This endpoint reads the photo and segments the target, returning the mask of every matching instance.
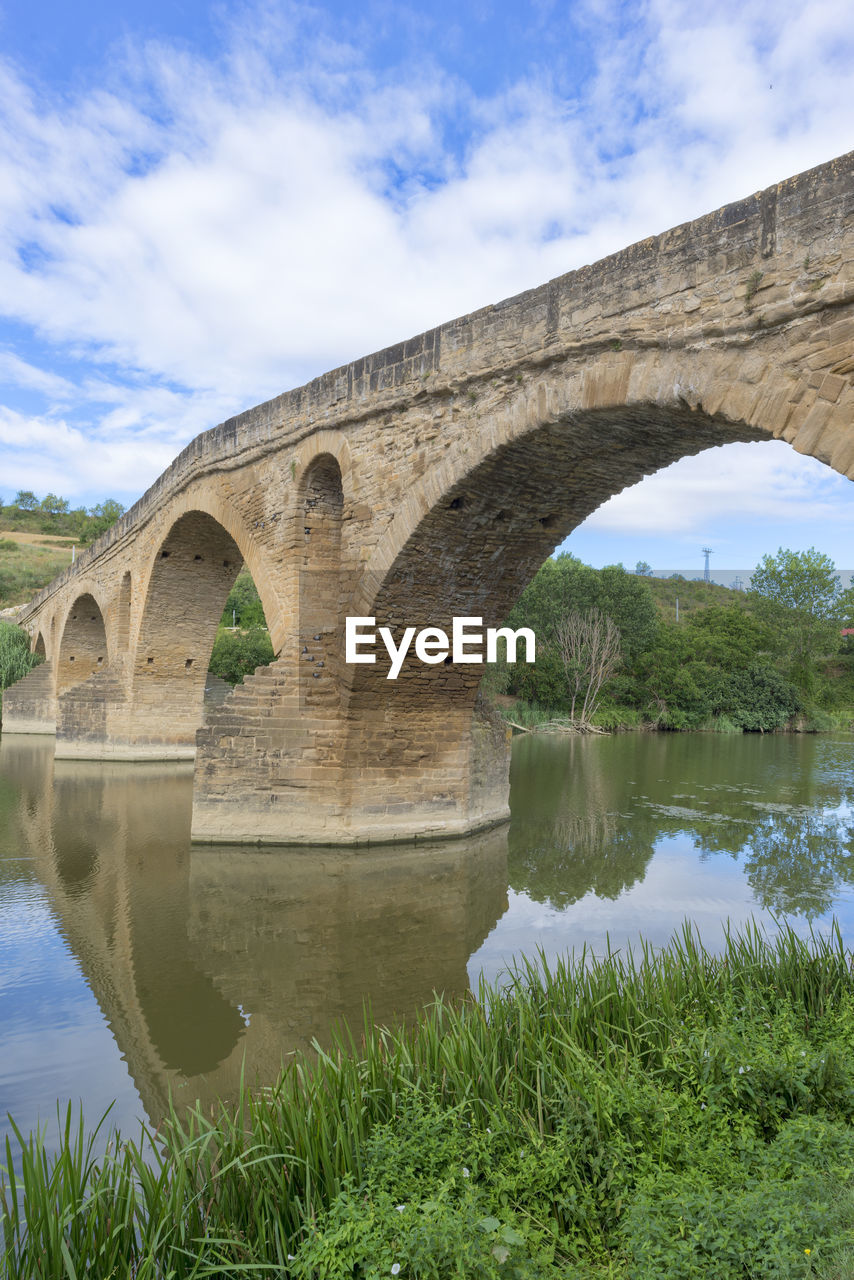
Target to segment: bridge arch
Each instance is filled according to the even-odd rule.
[[[446,564],[470,535],[486,544],[491,520],[507,520],[507,532],[538,548],[539,564],[580,522],[615,494],[679,459],[728,442],[782,439],[854,480],[854,454],[846,380],[833,376],[826,398],[820,393],[828,377],[796,376],[788,356],[796,335],[768,335],[768,349],[761,358],[753,347],[743,352],[602,350],[583,364],[556,362],[517,388],[511,385],[480,419],[477,406],[463,410],[472,420],[472,435],[413,485],[368,561],[361,593],[365,613],[372,614],[371,596],[378,596],[389,572],[401,573],[399,558],[416,535],[423,547],[427,520],[436,521],[445,503],[458,514],[443,525]]]
[[[108,657],[107,634],[102,610],[95,598],[89,591],[78,596],[69,609],[62,630],[56,676],[57,694],[61,694],[66,690],[83,681],[106,666]]]
[[[667,372],[662,374],[660,354],[606,352],[566,378],[553,368],[514,393],[456,450],[414,485],[368,563],[356,612],[376,618],[377,627],[440,627],[450,635],[453,617],[481,617],[485,626],[499,626],[544,560],[580,522],[616,493],[682,457],[730,442],[782,439],[844,472],[854,470],[854,455],[834,445],[833,403],[828,402],[806,427],[793,425],[792,410],[805,391],[770,357],[757,366],[756,355],[729,354],[729,377],[723,386],[717,358],[706,361],[697,351],[666,359]],[[359,770],[378,758],[390,759],[403,747],[413,764],[413,789],[427,770],[452,781],[435,794],[453,814],[463,812],[471,797],[455,791],[455,777],[472,786],[474,714],[484,666],[421,663],[411,651],[395,681],[388,680],[390,660],[378,644],[376,663],[354,667],[346,693],[348,756]],[[728,416],[722,407],[742,404],[742,418]],[[427,808],[432,802],[427,787],[421,799]],[[484,441],[480,455],[471,437]]]
[[[146,744],[161,744],[191,756],[197,728],[201,725],[205,682],[216,632],[230,590],[244,561],[239,546],[221,523],[205,511],[191,510],[178,514],[157,546],[148,574],[131,670],[131,696],[136,740]]]
[[[45,641],[41,631],[39,629],[33,649],[35,655],[45,661],[47,657]]]
[[[147,556],[135,577],[134,588],[137,595],[136,623],[131,632],[131,648],[138,648],[142,635],[155,572],[174,529],[185,516],[207,517],[211,523],[208,527],[218,526],[234,543],[231,554],[222,556],[236,562],[235,576],[244,564],[252,577],[259,594],[275,652],[279,652],[286,638],[289,614],[285,601],[287,593],[280,590],[280,575],[261,539],[255,535],[251,524],[220,491],[218,486],[208,484],[195,487],[168,505],[158,518],[150,539],[153,549]]]

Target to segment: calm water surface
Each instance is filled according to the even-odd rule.
[[[0,741],[0,1134],[8,1130],[7,1111],[24,1128],[55,1127],[56,1101],[79,1100],[92,1121],[115,1099],[113,1120],[129,1132],[139,1118],[159,1119],[170,1097],[210,1100],[234,1094],[245,1059],[248,1078],[272,1079],[286,1054],[326,1038],[330,1024],[341,1016],[359,1021],[366,998],[377,1022],[413,1012],[437,989],[457,996],[484,976],[493,981],[518,955],[628,945],[642,936],[659,945],[688,917],[711,948],[720,945],[725,921],[789,919],[799,931],[826,930],[835,914],[848,945],[854,944],[854,737],[649,735],[580,738],[519,738],[514,745],[510,826],[466,841],[355,851],[194,846],[190,845],[191,765],[109,765],[53,760],[53,740],[6,735]]]

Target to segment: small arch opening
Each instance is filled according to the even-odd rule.
[[[78,599],[73,606],[63,631],[57,670],[57,692],[61,693],[70,686],[86,679],[106,663],[107,655],[106,629],[100,608],[92,595],[88,593]]]

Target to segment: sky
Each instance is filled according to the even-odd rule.
[[[193,436],[230,416],[338,365],[561,274],[854,148],[854,0],[712,0],[703,7],[687,0],[495,0],[295,4],[142,0],[0,0],[0,498],[25,489],[90,506],[111,496],[130,506]],[[711,570],[748,570],[780,546],[824,551],[842,569],[854,568],[854,485],[782,443],[728,446],[676,464],[609,501],[575,531],[565,546],[590,564],[649,562],[655,569],[702,573],[704,545],[712,548]]]

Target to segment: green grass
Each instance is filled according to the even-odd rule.
[[[721,955],[708,954],[688,927],[663,951],[522,965],[499,990],[482,987],[477,998],[453,1007],[438,998],[412,1028],[340,1030],[329,1051],[298,1058],[272,1089],[243,1091],[236,1111],[174,1113],[150,1145],[114,1140],[109,1156],[98,1160],[82,1126],[67,1120],[61,1154],[51,1161],[37,1137],[8,1148],[3,1245],[7,1277],[289,1276],[309,1280],[361,1277],[619,1277],[628,1280],[813,1276],[828,1280],[854,1276],[854,973],[838,932],[803,942],[790,931],[771,941],[753,927],[729,938]]]

